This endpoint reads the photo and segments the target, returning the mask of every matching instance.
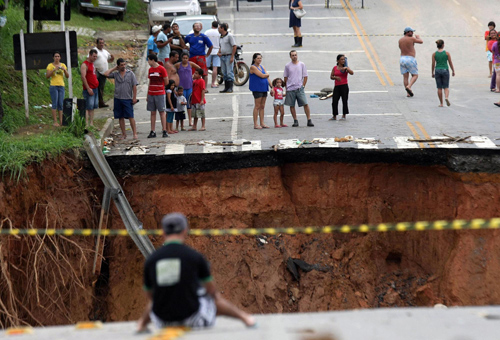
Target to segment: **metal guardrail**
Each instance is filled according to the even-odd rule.
[[[109,165],[106,160],[101,150],[97,145],[96,138],[89,133],[85,135],[84,146],[91,161],[94,167],[105,186],[105,192],[103,206],[109,206],[109,202],[112,197],[124,223],[126,229],[137,246],[146,259],[155,249],[147,235],[141,235],[139,231],[143,230],[143,225],[138,219],[132,209],[122,189]]]

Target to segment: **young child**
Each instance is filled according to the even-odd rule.
[[[179,132],[173,130],[173,122],[176,109],[177,105],[175,93],[176,92],[175,87],[175,81],[173,80],[169,80],[169,84],[167,86],[166,96],[167,116],[167,133],[171,134]]]
[[[180,85],[177,89],[177,110],[175,114],[176,126],[176,131],[179,131],[179,123],[180,121],[181,131],[186,131],[184,127],[184,121],[186,118],[185,113],[186,109],[187,101],[183,94],[184,89]]]
[[[284,81],[280,78],[277,78],[272,81],[273,90],[272,94],[274,98],[273,104],[274,108],[274,116],[275,128],[288,127],[288,126],[284,124],[284,95],[285,97],[284,91],[282,87]],[[278,124],[277,120],[278,112],[281,112],[280,124]]]
[[[191,105],[193,109],[192,114],[194,119],[192,128],[188,131],[197,131],[197,122],[200,117],[202,124],[200,131],[205,131],[205,95],[205,83],[203,79],[204,72],[202,68],[197,68],[193,76],[193,90],[191,100]]]

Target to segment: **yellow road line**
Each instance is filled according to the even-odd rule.
[[[354,17],[360,28],[362,33],[367,42],[367,44],[371,51],[374,57],[377,62],[379,67],[386,78],[390,86],[394,86],[394,84],[392,80],[388,74],[373,46],[366,33],[354,9],[351,5],[349,0],[345,0],[346,3],[353,14]]]
[[[377,67],[375,63],[371,57],[367,48],[352,18],[351,14],[348,10],[343,1],[341,1],[341,4],[346,13],[349,18],[351,24],[354,29],[359,41],[368,58],[370,63],[375,71],[377,76],[378,76],[379,80],[383,86],[387,86]]]
[[[421,139],[421,138],[418,133],[418,132],[415,128],[410,122],[406,122],[406,123],[414,135],[416,139]],[[418,142],[420,148],[425,148],[424,144],[422,142]]]
[[[429,135],[421,123],[417,121],[415,123],[420,129],[424,135],[426,139],[431,139]],[[429,142],[429,146],[432,148],[435,148],[435,143]]]

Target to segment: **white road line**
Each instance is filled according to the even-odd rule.
[[[457,0],[453,0],[453,1],[455,4],[460,6],[461,5]]]
[[[258,17],[254,18],[239,18],[236,20],[241,21],[266,21],[285,20],[289,21],[289,17],[271,18],[267,18]],[[350,18],[346,17],[305,17],[302,19],[311,20],[316,20],[314,21],[321,20],[336,20],[334,19],[343,20],[347,20]]]
[[[378,144],[374,144],[358,143],[357,142],[359,150],[360,149],[378,149]],[[375,138],[369,137],[365,138],[362,139],[371,140],[375,140]]]
[[[318,147],[329,148],[337,148],[339,147],[339,143],[334,141],[336,140],[333,138],[326,138],[324,143],[317,144],[320,146]]]
[[[237,146],[223,146],[207,144],[207,145],[204,146],[203,151],[205,153],[221,153],[226,151],[229,152],[236,152],[237,150]]]
[[[489,139],[488,137],[482,136],[473,136],[469,139],[479,148],[497,148],[496,144]]]
[[[233,140],[237,139],[239,110],[239,108],[237,98],[236,96],[233,96],[232,99],[233,119],[231,129],[231,139]]]
[[[183,154],[185,151],[185,145],[183,144],[167,144],[165,147],[164,155],[180,154]]]
[[[402,149],[419,148],[418,143],[416,142],[410,142],[407,140],[413,137],[407,137],[399,136],[397,137],[393,137],[397,145],[397,148]]]
[[[246,34],[233,34],[233,36],[238,37],[273,37],[280,36],[278,37],[285,36],[293,36],[293,33],[250,33]],[[303,36],[315,36],[319,35],[324,36],[349,36],[356,37],[356,35],[352,33],[302,33]]]
[[[454,143],[443,143],[435,142],[434,144],[439,148],[458,148],[458,145]],[[436,139],[443,138],[443,136],[431,136],[431,139]]]
[[[366,53],[362,50],[342,51],[322,50],[299,50],[300,53],[310,53],[321,54],[319,53],[326,54],[341,54],[360,53]],[[285,50],[269,51],[265,50],[267,51],[246,51],[242,53],[244,54],[248,54],[252,55],[255,53],[269,54],[271,53],[275,54],[276,53],[280,53],[289,54],[291,50]]]
[[[300,141],[297,139],[289,139],[287,140],[279,140],[279,148],[282,149],[287,149],[298,148],[300,144]]]

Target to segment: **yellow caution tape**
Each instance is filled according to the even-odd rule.
[[[33,329],[30,327],[20,327],[16,328],[9,328],[7,329],[5,334],[9,336],[14,336],[26,334],[33,334]]]
[[[426,221],[390,223],[382,223],[373,225],[361,224],[363,225],[321,226],[269,228],[224,229],[191,229],[189,233],[194,236],[213,236],[236,235],[255,235],[266,234],[270,235],[283,234],[351,233],[356,232],[366,233],[370,232],[407,231],[419,231],[434,230],[438,231],[447,230],[459,230],[500,229],[500,218],[493,218],[488,220],[482,219],[443,221],[442,220],[430,222]],[[0,229],[0,235],[47,235],[51,236],[55,235],[74,236],[127,236],[131,234],[125,229],[106,229],[102,230],[92,229]],[[136,233],[142,235],[151,235],[158,236],[162,235],[162,229],[142,229]]]
[[[101,329],[103,326],[102,322],[98,321],[94,322],[79,322],[75,325],[75,329],[80,330],[97,329]]]

